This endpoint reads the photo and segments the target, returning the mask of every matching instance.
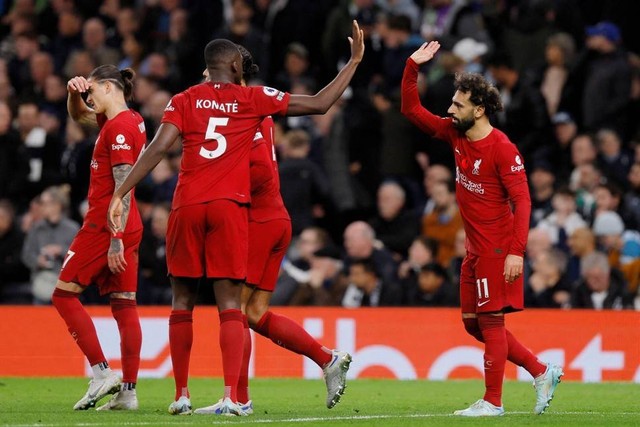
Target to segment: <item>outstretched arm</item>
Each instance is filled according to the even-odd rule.
[[[75,76],[67,82],[68,97],[67,100],[67,107],[70,117],[75,121],[81,124],[97,128],[98,125],[95,113],[93,109],[89,108],[80,95],[90,90],[90,83],[83,77]]]
[[[291,95],[287,112],[287,115],[291,116],[315,114],[324,114],[337,101],[349,84],[355,72],[357,67],[362,60],[364,52],[364,39],[363,32],[354,19],[352,26],[352,37],[348,38],[351,48],[351,58],[332,81],[315,95],[311,96],[305,95]]]
[[[123,228],[127,218],[123,218],[124,210],[124,206],[123,197],[136,185],[158,164],[179,136],[179,131],[177,127],[170,123],[162,123],[152,141],[137,161],[120,186],[116,188],[109,206],[108,217],[108,224],[110,229],[114,235]]]
[[[417,79],[419,66],[431,60],[439,49],[441,45],[436,41],[432,41],[424,44],[407,59],[402,80],[401,105],[401,111],[410,121],[424,132],[430,135],[434,135],[442,124],[442,119],[430,112],[421,105],[417,85]]]

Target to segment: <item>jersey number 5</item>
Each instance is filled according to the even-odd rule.
[[[216,131],[216,126],[226,126],[230,118],[221,118],[211,117],[209,120],[205,136],[205,141],[210,140],[216,140],[218,144],[216,150],[208,150],[204,147],[200,148],[199,155],[207,159],[214,159],[223,155],[227,148],[227,142],[225,137],[220,133]]]

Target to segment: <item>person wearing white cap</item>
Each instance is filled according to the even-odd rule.
[[[466,37],[458,41],[454,46],[452,50],[453,54],[462,59],[465,63],[465,71],[470,72],[482,73],[484,71],[482,66],[481,57],[489,51],[489,47],[486,43],[480,42],[470,37]]]
[[[599,244],[607,251],[611,266],[620,269],[623,273],[631,288],[636,289],[640,280],[639,276],[640,274],[640,232],[633,230],[625,230],[623,221],[619,215],[613,211],[604,211],[597,215],[592,228],[598,239]]]

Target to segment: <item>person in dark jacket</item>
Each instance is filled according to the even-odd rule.
[[[587,308],[599,310],[606,309],[611,309],[618,310],[632,307],[632,302],[627,290],[627,285],[620,272],[610,267],[607,256],[600,252],[595,252],[586,256],[582,265],[581,272],[581,278],[577,283],[574,289],[571,300],[571,306],[574,308]]]

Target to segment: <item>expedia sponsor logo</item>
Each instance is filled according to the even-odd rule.
[[[511,165],[511,171],[514,172],[519,172],[524,170],[524,166],[522,163],[522,161],[519,155],[516,155],[515,158],[516,166]]]
[[[131,146],[125,143],[123,144],[112,144],[112,146],[111,146],[113,151],[126,150],[131,150]]]

